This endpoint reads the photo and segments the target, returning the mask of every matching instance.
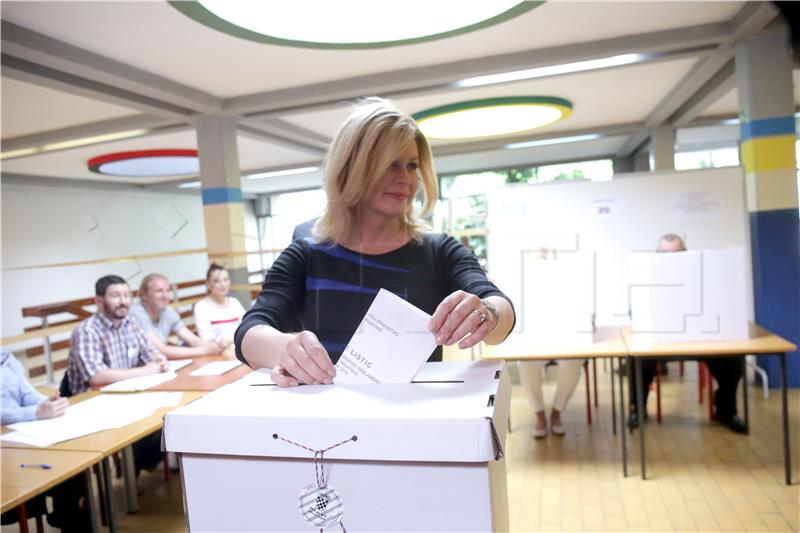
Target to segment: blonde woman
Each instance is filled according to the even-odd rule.
[[[237,357],[254,368],[269,367],[278,386],[332,383],[336,362],[380,288],[387,289],[432,315],[429,326],[439,344],[429,360],[441,360],[441,345],[457,344],[463,349],[482,341],[495,345],[505,339],[515,322],[514,310],[509,300],[487,278],[473,255],[450,236],[423,232],[421,220],[430,214],[439,193],[429,144],[415,122],[386,99],[368,98],[357,105],[335,135],[325,161],[324,184],[328,200],[326,210],[316,223],[311,237],[293,242],[275,262],[265,277],[261,293],[235,334]],[[302,324],[302,331],[289,331],[294,323]]]
[[[205,341],[219,343],[226,346],[232,343],[234,332],[240,323],[245,311],[240,302],[235,298],[228,296],[231,285],[229,274],[225,268],[213,262],[207,272],[207,279],[208,295],[196,303],[194,309],[194,319],[198,334]]]

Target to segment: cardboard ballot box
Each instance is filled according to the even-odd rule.
[[[746,273],[746,259],[743,248],[668,253],[634,252],[629,254],[629,286],[632,332],[637,338],[659,342],[718,340],[742,340],[748,338],[749,299],[747,292],[749,286]]]
[[[314,453],[284,439],[317,451],[344,442],[324,454],[322,465],[327,486],[337,493],[343,510],[342,522],[347,531],[508,531],[506,472],[503,451],[507,429],[510,386],[504,362],[481,361],[452,363],[426,363],[412,384],[319,385],[280,389],[256,375],[224,387],[166,415],[164,427],[165,449],[179,454],[183,479],[185,512],[190,531],[307,531],[320,530],[303,518],[308,502],[299,503],[301,492],[317,481],[319,462],[315,466]],[[319,499],[317,513],[325,513],[329,498]],[[339,524],[327,526],[329,531],[341,531]]]

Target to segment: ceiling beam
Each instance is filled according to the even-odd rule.
[[[605,137],[633,134],[643,131],[643,124],[639,123],[622,124],[554,132],[537,135],[520,135],[498,139],[485,140],[463,143],[433,146],[432,150],[435,157],[446,156],[488,151],[499,150],[510,144],[522,142],[529,142],[568,137],[576,137],[586,135],[598,135]]]
[[[194,114],[192,110],[161,101],[129,91],[82,78],[71,74],[36,64],[26,60],[4,54],[0,55],[2,66],[2,76],[86,97],[100,100],[117,105],[135,109],[145,113],[153,114],[167,118],[187,119]]]
[[[56,71],[67,72],[76,77],[82,78],[106,86],[115,87],[147,98],[164,102],[202,114],[218,113],[222,111],[222,100],[210,94],[132,66],[33,31],[3,20],[0,35],[3,53]]]
[[[719,100],[725,95],[736,88],[735,67],[735,61],[732,59],[716,73],[670,117],[669,121],[676,127],[683,127],[692,121],[711,105]]]
[[[715,51],[695,64],[692,68],[678,83],[653,109],[644,122],[646,131],[630,138],[617,155],[621,157],[626,157],[638,150],[649,138],[648,131],[668,123],[670,118],[683,107],[689,105],[691,100],[733,59],[733,48],[736,42],[765,28],[778,14],[777,9],[768,2],[749,2],[726,24],[729,28],[724,39],[719,42]],[[695,107],[692,112],[699,114],[703,110]],[[706,99],[702,101],[708,104],[714,103]]]
[[[324,151],[332,140],[328,137],[278,118],[273,117],[269,117],[264,119],[250,119],[244,118],[239,120],[239,124],[251,127],[265,133],[270,133],[281,137],[285,139],[294,139],[300,144],[314,146]]]
[[[393,97],[422,94],[455,89],[455,83],[465,78],[595,59],[630,53],[651,54],[647,60],[654,61],[701,55],[711,50],[729,37],[730,27],[727,23],[715,23],[691,27],[634,35],[591,42],[537,49],[421,67],[397,70],[241,96],[224,100],[225,111],[254,117],[282,115],[289,112],[338,106],[344,101],[370,94],[379,94]]]
[[[296,139],[270,131],[266,128],[261,127],[250,124],[246,125],[242,124],[237,124],[237,131],[244,136],[260,141],[264,141],[294,150],[301,151],[320,157],[324,156],[326,150],[325,148],[313,143],[302,142]]]
[[[39,147],[43,145],[100,136],[108,134],[141,129],[151,130],[160,128],[184,125],[184,123],[147,114],[135,115],[99,121],[27,135],[10,138],[2,140],[2,150],[6,152],[16,150]]]

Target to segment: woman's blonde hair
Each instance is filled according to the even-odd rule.
[[[432,155],[427,139],[411,117],[397,109],[391,101],[370,96],[359,101],[350,115],[339,128],[329,148],[324,165],[324,186],[328,201],[324,212],[315,225],[313,232],[318,241],[330,240],[341,244],[350,234],[356,207],[370,194],[372,189],[391,164],[407,147],[413,140],[417,146],[419,159],[418,171],[423,199],[421,209],[416,213],[411,202],[401,220],[402,229],[407,230],[417,242],[421,242],[422,219],[429,216],[438,197],[438,183],[434,168]]]

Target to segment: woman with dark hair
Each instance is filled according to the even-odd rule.
[[[208,342],[215,342],[227,346],[233,342],[234,333],[246,311],[237,299],[228,296],[231,285],[229,274],[223,266],[212,263],[207,272],[207,279],[208,295],[196,303],[193,311],[195,324],[199,337]]]

